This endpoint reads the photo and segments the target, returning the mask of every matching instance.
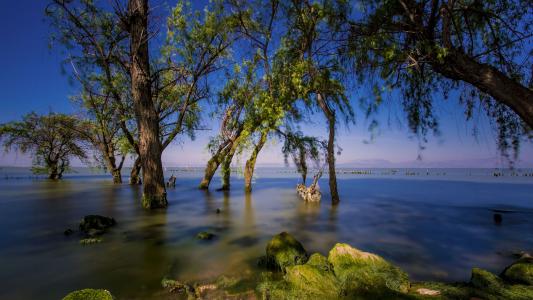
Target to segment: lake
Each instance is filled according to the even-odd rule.
[[[178,176],[176,188],[168,189],[169,208],[165,210],[147,211],[140,207],[141,188],[137,186],[113,185],[106,175],[84,171],[67,175],[64,180],[56,182],[30,177],[27,169],[3,168],[0,172],[0,299],[59,299],[71,291],[83,288],[106,288],[118,299],[161,299],[166,295],[161,286],[161,279],[166,277],[187,281],[206,281],[223,275],[258,273],[257,260],[265,251],[265,245],[272,236],[282,231],[288,231],[302,242],[308,252],[327,253],[336,242],[345,242],[360,249],[376,253],[404,269],[413,280],[467,281],[472,267],[479,267],[498,273],[513,260],[512,254],[521,251],[533,252],[533,177],[523,176],[528,171],[512,176],[513,171],[506,170],[503,177],[493,177],[494,169],[424,169],[400,170],[369,169],[363,172],[341,169],[339,176],[340,205],[330,206],[326,177],[322,178],[323,201],[319,204],[305,203],[298,198],[295,187],[299,179],[292,169],[259,169],[252,194],[244,194],[242,178],[233,173],[232,190],[228,192],[215,191],[220,185],[220,178],[214,178],[211,191],[197,190],[202,169],[167,169],[167,177],[173,172]],[[114,217],[119,223],[103,236],[103,243],[85,246],[79,244],[80,235],[65,236],[63,232],[68,228],[76,230],[81,218],[88,213]],[[197,233],[206,230],[218,235],[213,241],[200,241],[195,238]],[[503,223],[495,224],[493,218],[495,209],[503,215]]]

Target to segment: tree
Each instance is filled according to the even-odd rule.
[[[110,143],[126,140],[129,144],[128,148],[138,156],[139,150],[136,135],[137,130],[132,107],[128,58],[128,34],[123,26],[118,26],[120,22],[117,14],[109,12],[99,7],[92,1],[72,1],[52,0],[46,11],[52,26],[57,30],[52,36],[52,42],[57,42],[63,46],[66,58],[64,63],[72,69],[72,76],[81,86],[81,95],[79,103],[90,119],[95,121],[90,139],[96,147],[101,151],[100,155],[110,171],[114,170],[114,180],[118,181],[118,164],[111,162],[118,160],[110,155],[117,150],[116,144],[111,147]],[[140,160],[137,156],[130,177],[130,184],[140,184]],[[120,139],[115,138],[117,134],[116,130],[117,126],[121,129]],[[126,146],[123,142],[120,149]]]
[[[344,70],[336,52],[337,45],[335,42],[337,33],[337,29],[333,21],[343,7],[329,1],[317,2],[294,0],[287,8],[287,18],[289,31],[284,54],[288,64],[292,66],[292,80],[300,91],[300,97],[304,98],[307,105],[318,108],[324,115],[328,123],[327,160],[329,172],[329,184],[332,204],[337,204],[340,200],[337,188],[335,161],[335,132],[339,113],[345,116],[346,123],[354,122],[354,114],[342,81]]]
[[[347,58],[351,58],[359,70],[361,74],[378,72],[383,88],[376,88],[377,95],[389,89],[401,89],[403,98],[403,104],[407,112],[410,128],[416,133],[422,134],[437,127],[438,123],[433,114],[432,97],[439,90],[446,96],[453,90],[461,90],[461,100],[465,107],[466,118],[471,118],[476,107],[483,109],[498,129],[499,147],[503,155],[507,157],[507,149],[512,148],[517,153],[521,137],[533,127],[533,96],[532,83],[533,50],[529,46],[533,35],[531,31],[533,6],[530,1],[499,0],[493,1],[465,1],[445,0],[423,1],[408,0],[390,1],[373,1],[364,1],[358,6],[363,8],[361,13],[345,14],[347,21],[341,32],[347,33],[342,40],[346,47],[344,52]]]
[[[110,99],[112,95],[96,95],[89,93],[81,95],[78,100],[81,102],[81,106],[85,108],[85,115],[87,119],[83,131],[79,133],[84,136],[86,140],[90,142],[97,151],[96,160],[104,166],[113,177],[113,182],[117,184],[122,183],[122,174],[121,172],[126,156],[133,151],[130,145],[124,136],[120,128],[118,119],[121,115],[116,113],[114,102]]]
[[[94,94],[110,94],[120,115],[119,122],[124,135],[138,156],[132,170],[132,183],[138,183],[138,173],[141,168],[143,175],[143,206],[149,208],[166,207],[166,196],[161,159],[162,152],[179,134],[186,133],[192,136],[194,130],[198,128],[199,112],[199,101],[209,96],[207,76],[220,69],[218,63],[226,54],[231,41],[227,33],[224,14],[219,3],[213,3],[210,11],[206,11],[204,18],[188,9],[184,2],[178,2],[168,19],[167,41],[161,46],[161,56],[150,60],[149,41],[152,36],[148,23],[148,1],[129,1],[127,9],[122,9],[117,1],[112,13],[98,7],[91,1],[80,0],[79,3],[56,0],[48,10],[59,32],[60,39],[69,49],[76,47],[69,55],[69,62],[74,65],[76,74],[84,89]],[[96,92],[93,85],[86,83],[97,77],[98,81]],[[135,129],[129,124],[131,119],[135,120]],[[129,88],[123,90],[124,81]],[[81,65],[84,72],[79,71]]]
[[[85,130],[79,120],[75,117],[62,114],[56,114],[52,113],[40,116],[35,113],[29,113],[23,117],[22,121],[3,124],[0,127],[0,137],[6,150],[13,149],[26,153],[31,153],[33,156],[33,171],[36,173],[44,173],[48,174],[49,179],[61,179],[64,172],[68,171],[71,158],[77,158],[83,160],[87,159],[85,145],[86,141],[80,133]]]

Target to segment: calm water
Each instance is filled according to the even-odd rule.
[[[119,299],[148,299],[161,297],[160,281],[165,276],[187,281],[209,280],[223,274],[246,274],[256,271],[256,259],[262,255],[267,241],[277,232],[288,231],[301,241],[309,252],[326,253],[338,241],[347,242],[356,247],[379,254],[405,269],[413,280],[440,280],[451,281],[468,280],[471,267],[481,267],[498,273],[512,260],[511,253],[518,251],[533,251],[533,177],[491,177],[492,170],[428,170],[419,170],[418,176],[405,176],[403,170],[393,176],[385,170],[376,170],[371,176],[343,174],[339,182],[341,205],[331,208],[326,192],[323,203],[317,205],[304,203],[296,197],[295,188],[298,178],[287,171],[263,170],[259,175],[252,195],[242,193],[242,180],[235,175],[231,193],[216,192],[220,179],[214,179],[212,192],[196,190],[200,174],[195,171],[179,173],[177,187],[168,191],[169,205],[167,210],[148,212],[139,207],[140,188],[126,185],[113,186],[104,175],[73,174],[60,182],[28,179],[25,171],[4,169],[0,176],[0,299],[59,299],[70,291],[87,287],[108,289]],[[77,235],[65,237],[62,232],[67,228],[76,229],[80,219],[89,213],[114,217],[119,224],[103,237],[101,245],[81,246]],[[195,234],[207,229],[219,235],[216,240],[208,242],[196,241]],[[493,209],[510,210],[503,214],[503,224],[493,224]],[[319,183],[327,188],[326,178]]]

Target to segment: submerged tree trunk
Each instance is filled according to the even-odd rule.
[[[327,159],[329,175],[329,184],[332,204],[334,205],[339,204],[340,200],[338,193],[336,177],[335,162],[335,151],[334,147],[335,135],[335,124],[336,122],[335,113],[327,104],[323,96],[319,93],[317,97],[318,102],[326,117],[328,121],[329,132],[327,148]]]
[[[533,128],[533,91],[490,65],[477,62],[476,60],[456,49],[451,49],[449,53],[442,62],[433,62],[432,65],[435,71],[451,79],[464,81],[474,86],[484,93],[488,94],[499,102],[507,106],[520,116],[523,121],[531,128]]]
[[[232,145],[231,149],[224,158],[221,166],[222,184],[221,190],[230,190],[231,165],[231,163],[237,148],[235,144],[233,145]]]
[[[266,130],[261,133],[260,141],[259,139],[259,141],[254,148],[249,159],[247,160],[244,171],[245,188],[245,192],[250,192],[252,189],[252,183],[253,175],[257,158],[259,153],[263,147],[267,140],[268,131]]]
[[[47,165],[49,173],[48,179],[55,180],[60,179],[60,176],[58,168],[58,163],[53,161],[49,161],[48,160]]]
[[[159,137],[159,118],[153,102],[151,88],[150,65],[148,43],[149,38],[148,29],[148,0],[129,0],[128,6],[129,14],[129,26],[131,54],[131,77],[132,95],[137,122],[139,129],[139,154],[141,161],[144,185],[143,188],[142,205],[146,208],[162,208],[167,206],[167,202],[162,163],[161,159],[162,149]]]
[[[141,162],[140,157],[137,157],[133,165],[131,170],[129,184],[132,185],[140,185],[142,182],[140,175],[141,171]]]
[[[199,186],[200,189],[208,189],[211,181],[215,173],[219,166],[222,162],[229,151],[230,147],[232,147],[233,143],[229,141],[221,145],[220,145],[216,152],[208,162],[204,172],[204,176]]]

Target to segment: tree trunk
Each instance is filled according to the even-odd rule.
[[[59,175],[57,162],[48,162],[47,165],[48,165],[49,175],[48,179],[55,180],[60,179]]]
[[[435,60],[432,64],[435,71],[450,79],[459,80],[469,83],[483,92],[491,96],[499,102],[507,106],[520,116],[523,121],[531,128],[533,128],[533,91],[525,86],[521,85],[518,81],[512,79],[497,69],[490,65],[477,62],[476,60],[456,49],[451,49],[442,62]]]
[[[222,164],[221,174],[222,176],[222,185],[221,190],[230,190],[231,165],[232,160],[237,148],[234,143],[231,148],[230,150],[224,158]]]
[[[141,162],[140,157],[137,157],[132,167],[132,171],[131,169],[129,184],[132,185],[140,185],[142,182],[140,175],[141,169]]]
[[[332,205],[337,205],[340,201],[338,193],[336,177],[335,160],[335,151],[334,147],[335,135],[335,126],[336,120],[334,111],[330,109],[322,95],[318,92],[317,98],[319,105],[323,111],[328,121],[329,132],[327,148],[327,159],[329,174],[329,183]]]
[[[131,76],[132,96],[137,122],[139,129],[139,154],[141,161],[144,185],[143,188],[142,205],[146,208],[162,208],[167,206],[166,193],[161,159],[162,149],[159,137],[159,118],[152,99],[149,54],[148,42],[149,38],[148,33],[148,0],[129,0],[128,8],[129,12],[129,30],[131,42],[130,46],[131,56]]]
[[[116,184],[121,184],[122,182],[121,170],[119,169],[114,169],[113,171],[112,169],[113,183]]]
[[[252,183],[253,175],[257,158],[259,153],[263,147],[267,140],[268,130],[264,130],[261,134],[260,140],[259,141],[254,148],[249,159],[247,161],[245,165],[244,173],[245,187],[245,192],[251,192],[252,188]]]
[[[234,142],[229,141],[221,145],[220,145],[216,152],[208,162],[204,174],[204,176],[199,186],[200,189],[208,189],[211,181],[216,171],[231,148]]]

